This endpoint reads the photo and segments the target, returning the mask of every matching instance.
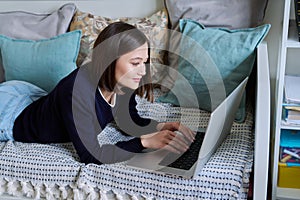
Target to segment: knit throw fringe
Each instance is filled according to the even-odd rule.
[[[14,180],[9,180],[5,179],[0,179],[0,195],[9,194],[7,195],[18,197],[25,197],[35,199],[44,199],[51,200],[58,199],[89,200],[103,199],[104,200],[113,199],[120,200],[131,199],[140,200],[144,200],[147,198],[140,196],[135,196],[129,195],[125,193],[121,194],[117,194],[110,190],[99,189],[91,187],[85,184],[58,185],[36,184],[29,182]]]

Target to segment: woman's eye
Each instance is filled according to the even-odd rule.
[[[132,63],[132,65],[136,66],[140,65],[140,63]]]

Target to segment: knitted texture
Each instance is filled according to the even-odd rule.
[[[248,105],[245,123],[234,123],[231,132],[198,175],[192,179],[188,179],[130,168],[123,163],[119,163],[107,165],[84,164],[79,162],[79,158],[71,143],[59,144],[28,144],[8,141],[0,143],[0,194],[5,193],[15,196],[25,196],[33,198],[60,199],[131,199],[237,199],[247,199],[247,194],[254,153],[253,148],[254,138],[253,129],[253,109]],[[139,114],[160,121],[180,121],[187,126],[193,128],[198,127],[206,127],[210,116],[208,112],[194,109],[182,108],[160,103],[150,103],[137,97]],[[107,126],[99,135],[99,141],[111,143],[129,138],[120,134],[113,123]]]

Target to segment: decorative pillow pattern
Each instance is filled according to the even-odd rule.
[[[0,29],[0,34],[5,35],[11,38],[20,39],[26,39],[35,40],[44,39],[56,36],[65,33],[68,29],[73,16],[76,10],[76,5],[72,3],[68,3],[63,5],[57,10],[51,13],[47,14],[39,14],[21,11],[0,12],[0,20],[1,24]],[[4,75],[2,63],[0,57],[0,82],[4,81]]]
[[[204,28],[204,26],[194,20],[182,19],[179,24],[182,37],[180,45],[179,72],[173,88],[166,94],[158,98],[159,101],[165,102],[184,107],[195,107],[210,111],[217,107],[234,88],[246,77],[250,75],[255,59],[255,51],[258,44],[263,40],[270,28],[269,24],[253,28],[232,30],[220,28]],[[243,111],[238,112],[243,113],[236,117],[236,121],[243,121],[244,118]],[[188,89],[195,92],[188,92]],[[218,89],[223,87],[223,91]],[[244,109],[245,105],[240,106]]]
[[[141,18],[116,18],[114,19],[100,16],[96,16],[90,13],[79,11],[76,12],[70,26],[70,31],[79,29],[83,31],[82,32],[81,46],[77,62],[77,65],[80,66],[85,62],[91,60],[92,49],[95,41],[99,33],[108,25],[113,22],[122,21],[131,24],[135,26],[145,33],[145,35],[149,38],[151,45],[151,49],[152,77],[154,82],[158,82],[162,79],[165,72],[162,66],[164,57],[164,51],[167,47],[168,37],[168,18],[166,8],[154,14],[149,17]]]
[[[178,23],[179,19],[191,19],[197,21],[207,27],[220,27],[232,29],[237,29],[244,28],[255,27],[262,24],[265,15],[265,11],[267,6],[268,0],[221,0],[217,1],[207,0],[165,0],[165,5],[168,11],[172,28],[176,27]]]
[[[61,79],[76,68],[76,61],[80,46],[81,31],[77,30],[56,36],[49,39],[35,40],[14,39],[1,35],[0,36],[0,44],[1,54],[6,80],[20,80],[29,82],[49,92],[50,92]]]

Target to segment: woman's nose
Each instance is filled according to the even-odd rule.
[[[144,63],[140,65],[139,69],[138,74],[142,76],[146,75],[146,66]]]

